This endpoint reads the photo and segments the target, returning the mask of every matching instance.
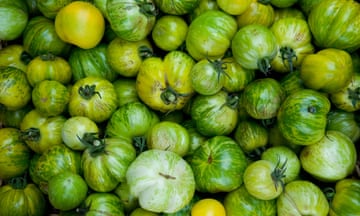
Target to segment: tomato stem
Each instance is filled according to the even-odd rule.
[[[237,109],[239,102],[239,96],[236,94],[228,94],[226,102],[226,105],[233,109]]]
[[[133,144],[136,149],[137,155],[146,150],[147,149],[146,140],[145,136],[135,136],[137,137],[133,137]]]
[[[86,86],[81,86],[78,90],[78,92],[82,98],[87,99],[85,100],[90,100],[96,93],[100,98],[101,100],[101,96],[99,92],[95,91],[96,87],[96,85],[84,85]]]
[[[275,167],[275,168],[271,174],[272,179],[274,183],[276,191],[279,186],[279,183],[281,187],[284,188],[285,184],[283,180],[283,178],[287,177],[285,175],[287,162],[287,158],[281,165],[280,163],[280,159],[278,159],[277,163]]]
[[[20,139],[23,140],[34,141],[36,142],[40,140],[41,136],[40,129],[36,128],[29,128],[25,130],[20,132]]]
[[[20,58],[21,62],[22,62],[27,65],[33,58],[32,57],[28,52],[24,51],[23,51],[20,56]]]
[[[207,57],[208,62],[210,62],[214,68],[217,73],[217,79],[219,83],[220,81],[220,77],[222,74],[226,75],[230,80],[231,78],[225,71],[226,67],[225,62],[224,62],[220,59],[214,60],[214,61],[208,58]]]
[[[358,87],[353,90],[349,88],[347,89],[348,97],[351,101],[353,107],[357,106],[356,105],[360,100],[360,87]]]
[[[82,138],[78,136],[77,137],[84,145],[88,147],[89,151],[91,156],[95,157],[104,152],[106,144],[105,141],[105,139],[102,139],[97,136],[97,133],[85,133]]]
[[[146,16],[149,17],[157,16],[158,15],[158,11],[155,5],[152,1],[142,0],[136,0],[136,4],[137,3],[139,7],[139,11]]]
[[[257,63],[259,70],[267,76],[271,69],[271,62],[272,58],[268,57],[263,57],[265,58],[260,59]]]
[[[166,74],[165,77],[165,81],[166,87],[161,90],[163,90],[161,94],[160,93],[160,97],[165,105],[174,104],[176,104],[178,100],[179,97],[187,97],[191,95],[189,94],[177,93],[179,92],[175,91],[171,86],[169,86],[168,80]]]
[[[280,51],[281,57],[284,65],[286,66],[286,62],[288,63],[290,72],[293,72],[294,70],[294,68],[293,59],[297,60],[296,52],[290,47],[284,46],[286,47],[281,47],[279,51]]]
[[[145,45],[143,45],[138,48],[139,55],[141,58],[143,60],[150,57],[154,56],[154,52],[153,52],[152,48],[149,47]]]
[[[329,202],[331,202],[335,194],[335,189],[332,187],[327,187],[323,189],[324,194]]]
[[[25,188],[27,184],[27,180],[26,177],[22,176],[21,177],[17,177],[10,179],[9,184],[12,188],[17,189],[23,189]]]

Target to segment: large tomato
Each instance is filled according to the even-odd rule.
[[[272,31],[267,27],[263,25],[259,24],[249,24],[239,29],[236,33],[232,39],[231,48],[234,58],[239,64],[245,68],[250,69],[258,69],[264,73],[268,73],[271,68],[271,62],[275,57],[277,53],[277,45],[276,38]]]
[[[31,154],[31,150],[26,144],[25,142],[20,139],[20,130],[13,128],[1,128],[0,131],[0,179],[8,180],[8,179],[22,175],[26,172],[29,166]]]
[[[331,199],[329,215],[331,216],[350,215],[356,215],[360,214],[360,196],[359,198],[360,192],[360,180],[358,179],[346,178],[337,182],[335,186],[335,193]]]
[[[228,135],[235,129],[238,119],[238,110],[237,108],[239,99],[237,95],[228,94],[228,93],[224,91],[220,91],[213,95],[198,95],[194,97],[191,106],[191,110],[190,115],[194,121],[197,129],[202,135],[207,136],[224,135]]]
[[[10,180],[9,184],[0,187],[0,215],[34,215],[32,216],[39,215],[45,215],[46,207],[46,200],[43,194],[35,184],[29,182],[23,177],[17,177]]]
[[[107,0],[106,7],[107,14],[107,18],[110,24],[111,28],[119,38],[129,41],[137,41],[145,39],[151,32],[156,20],[157,11],[153,0],[146,0],[142,1],[134,0]]]
[[[32,90],[30,85],[27,80],[25,72],[20,69],[10,66],[5,67],[0,67],[0,104],[4,105],[8,110],[16,110],[24,107],[28,104],[31,99],[31,92]]]
[[[227,215],[232,216],[250,215],[265,216],[276,216],[276,199],[270,200],[262,200],[255,197],[249,194],[244,185],[243,185],[238,188],[226,194],[224,198],[224,205]]]
[[[279,216],[298,215],[310,215],[327,216],[329,211],[329,203],[326,198],[322,190],[315,184],[307,180],[294,180],[286,185],[283,193],[278,197],[277,201],[277,213]]]
[[[16,39],[20,37],[28,22],[29,16],[27,5],[24,1],[20,0],[3,0],[1,1],[0,12],[0,23],[3,23],[0,27],[0,40],[12,40]]]
[[[163,12],[167,14],[176,15],[184,15],[189,13],[198,5],[199,1],[199,0],[154,0],[156,6]]]
[[[327,48],[328,49],[323,49],[313,54],[309,54],[304,57],[300,69],[300,76],[305,86],[312,89],[322,91],[328,93],[334,93],[340,90],[348,85],[352,79],[353,73],[352,59],[349,53],[341,49]]]
[[[280,106],[277,116],[278,127],[282,135],[293,144],[304,145],[310,145],[319,141],[325,136],[325,131],[327,123],[327,115],[330,110],[331,103],[325,95],[317,91],[309,89],[301,89],[289,95]]]
[[[174,213],[186,206],[191,200],[195,192],[195,183],[194,174],[189,164],[184,159],[174,152],[155,149],[151,149],[144,152],[137,156],[135,160],[130,165],[126,174],[126,180],[129,185],[131,194],[138,198],[140,207],[153,212]]]
[[[51,53],[45,53],[47,54],[42,54],[34,58],[29,62],[25,71],[29,82],[32,87],[33,87],[38,83],[44,80],[55,80],[63,84],[69,84],[71,80],[72,76],[72,70],[71,66],[65,58],[58,56],[56,56]]]
[[[250,6],[244,12],[239,15],[236,16],[237,23],[240,28],[249,24],[260,24],[269,27],[273,22],[274,21],[275,13],[273,6],[265,1],[252,0]]]
[[[312,8],[308,16],[308,23],[314,39],[314,43],[321,48],[335,48],[350,51],[354,51],[360,47],[360,35],[356,33],[360,30],[360,23],[357,21],[360,20],[360,3],[353,0],[323,0]]]
[[[170,51],[163,58],[157,57],[150,57],[144,60],[140,67],[136,80],[136,89],[141,100],[152,109],[164,112],[172,111],[182,109],[194,93],[194,91],[190,81],[190,72],[195,62],[187,53],[180,51]]]
[[[108,45],[104,43],[101,43],[90,49],[84,49],[76,47],[72,49],[69,55],[68,62],[72,69],[72,73],[73,81],[77,81],[80,79],[90,76],[92,76],[104,78],[112,82],[116,79],[118,74],[113,70],[108,62],[108,56],[107,49]]]
[[[226,136],[215,136],[205,141],[193,154],[190,159],[190,164],[194,172],[197,191],[210,193],[229,192],[239,187],[243,182],[243,177],[244,171],[248,164],[244,153],[236,141]]]
[[[292,72],[301,65],[302,61],[306,55],[313,53],[315,49],[311,41],[312,37],[306,20],[297,18],[290,17],[280,19],[274,22],[270,29],[274,34],[276,38],[278,45],[278,53],[271,63],[273,70],[277,72]]]
[[[98,192],[108,192],[114,190],[120,182],[124,182],[127,169],[130,164],[136,157],[136,151],[131,142],[121,138],[106,138],[100,139],[95,137],[94,139],[83,140],[88,147],[85,150],[82,155],[81,162],[83,171],[83,175],[86,182],[91,189]]]
[[[112,83],[108,80],[100,77],[90,76],[77,80],[71,88],[71,94],[68,107],[69,114],[72,116],[85,116],[98,123],[107,120],[117,108],[117,95],[114,87]]]
[[[82,1],[72,1],[60,9],[56,15],[54,23],[56,32],[60,39],[68,43],[80,47],[84,49],[89,49],[95,47],[101,40],[104,34],[105,30],[105,21],[104,17],[99,9],[92,4],[88,2]]]
[[[198,60],[206,58],[213,59],[218,59],[223,57],[226,52],[230,47],[232,38],[237,30],[237,25],[236,21],[234,17],[226,13],[219,10],[207,10],[202,13],[197,17],[190,23],[187,36],[185,42],[187,51],[194,59]]]
[[[62,128],[66,120],[64,116],[60,115],[51,117],[43,116],[38,110],[34,109],[26,114],[23,118],[20,124],[21,137],[34,152],[38,153],[42,153],[52,146],[57,145],[61,145],[63,141],[61,135]]]

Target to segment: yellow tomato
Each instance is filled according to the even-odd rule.
[[[99,9],[90,3],[81,1],[74,1],[62,8],[58,13],[55,18],[55,29],[60,39],[66,42],[77,46],[84,49],[89,49],[95,47],[101,40],[104,34],[105,30],[105,21],[104,17]]]
[[[215,199],[211,198],[206,198],[200,200],[195,203],[191,210],[191,216],[226,216],[225,208],[221,202]]]

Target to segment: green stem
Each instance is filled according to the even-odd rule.
[[[28,52],[24,51],[23,51],[20,56],[20,58],[21,62],[22,62],[27,65],[33,58],[32,57]]]
[[[135,136],[137,137],[133,137],[133,144],[136,149],[137,155],[145,151],[146,150],[147,150],[146,140],[145,136]]]
[[[259,70],[266,75],[268,75],[269,71],[270,73],[271,67],[271,58],[267,57],[265,57],[259,60],[257,65],[258,65]]]
[[[21,177],[17,177],[10,179],[9,184],[12,188],[17,189],[23,189],[27,186],[27,182],[26,177],[22,176]]]
[[[239,96],[236,94],[230,94],[227,96],[226,105],[229,107],[233,109],[237,109],[239,104]]]
[[[360,87],[358,87],[353,90],[349,88],[347,89],[348,95],[348,97],[351,101],[353,107],[357,106],[356,105],[360,100]]]
[[[139,55],[141,58],[143,60],[150,57],[154,56],[154,54],[153,50],[149,47],[145,45],[143,45],[138,48]]]
[[[297,58],[296,53],[291,47],[284,46],[286,47],[281,47],[280,50],[281,57],[284,65],[286,66],[286,62],[288,63],[290,72],[293,72],[294,70],[294,66],[293,61],[294,57],[296,61]]]
[[[149,17],[157,16],[158,12],[158,11],[155,5],[152,1],[142,0],[136,0],[136,4],[137,3],[139,7],[139,11],[146,16]]]
[[[287,177],[285,175],[287,160],[285,160],[281,165],[280,163],[280,159],[279,159],[275,167],[275,168],[271,174],[272,179],[274,183],[276,190],[279,186],[279,183],[281,187],[284,188],[285,184],[283,180],[283,178]]]
[[[323,192],[328,201],[331,202],[335,194],[335,189],[332,187],[327,187],[323,189]]]
[[[20,139],[22,140],[35,141],[35,142],[39,141],[41,137],[41,133],[39,128],[29,128],[25,130],[20,132]]]
[[[96,85],[84,85],[86,86],[81,86],[78,90],[78,92],[82,98],[87,99],[85,100],[90,100],[96,93],[101,99],[101,96],[99,92],[95,91],[96,87]]]

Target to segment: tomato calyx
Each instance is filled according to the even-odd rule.
[[[136,2],[139,7],[139,11],[146,16],[149,17],[157,16],[158,15],[158,11],[153,2],[150,2],[146,0],[136,0]]]
[[[40,129],[36,128],[29,128],[25,130],[20,132],[20,139],[22,140],[35,141],[35,142],[40,140],[41,136]]]
[[[334,188],[332,187],[325,187],[323,190],[323,194],[324,192],[326,199],[327,197],[328,202],[332,203],[330,202],[332,201],[334,197],[336,192]]]
[[[284,46],[286,47],[281,47],[279,51],[280,51],[281,56],[284,66],[286,61],[288,63],[290,72],[293,72],[294,70],[294,68],[293,59],[297,60],[297,56],[295,50],[290,47]]]
[[[226,75],[230,80],[231,78],[225,71],[226,67],[225,62],[220,59],[212,60],[208,58],[207,59],[209,63],[211,63],[217,73],[217,78],[218,82],[220,82],[220,78],[221,74],[222,74]]]
[[[166,74],[165,76],[165,81],[166,87],[161,89],[162,91],[160,95],[161,100],[162,100],[165,105],[176,104],[178,100],[178,98],[182,97],[186,97],[190,96],[190,94],[182,93],[180,93],[175,90],[169,85],[168,80]]]
[[[102,98],[99,92],[94,90],[96,89],[96,85],[84,85],[86,86],[81,86],[78,90],[78,92],[82,98],[87,99],[85,100],[90,100],[96,93],[100,98],[100,99]]]
[[[27,184],[27,180],[26,177],[22,176],[18,177],[15,177],[9,180],[9,184],[12,188],[17,189],[23,189],[25,188]]]
[[[271,70],[271,64],[272,58],[268,57],[264,57],[264,58],[258,60],[257,65],[259,69],[264,75],[268,75]]]
[[[356,104],[360,101],[360,87],[355,88],[354,90],[349,88],[347,90],[348,95],[348,99],[351,100],[352,106],[354,106],[355,108]]]
[[[41,60],[46,61],[53,61],[57,58],[56,57],[54,54],[50,53],[44,53],[46,54],[41,54],[40,56]]]
[[[153,50],[149,47],[145,45],[143,45],[139,47],[138,50],[140,58],[143,60],[150,57],[154,56],[154,54]]]
[[[280,185],[283,189],[285,186],[285,184],[283,180],[286,176],[285,177],[285,172],[287,168],[286,166],[287,164],[287,160],[285,160],[281,165],[280,163],[280,159],[279,159],[272,173],[271,172],[271,177],[273,181],[276,191]]]
[[[237,109],[239,102],[239,96],[236,94],[228,94],[225,105],[231,108],[232,109]]]
[[[147,150],[146,140],[145,136],[135,136],[137,137],[133,137],[133,145],[136,149],[136,153],[137,155],[145,151],[146,150]]]
[[[166,174],[165,174],[161,172],[158,173],[158,174],[166,179],[174,179],[175,181],[176,177]]]
[[[78,136],[77,136],[80,141],[88,148],[91,156],[94,157],[95,157],[103,153],[105,149],[106,144],[104,138],[99,138],[97,135],[97,133],[85,133],[82,138]]]
[[[33,59],[32,57],[28,52],[24,51],[23,51],[20,56],[21,63],[22,62],[26,64],[26,65]]]

